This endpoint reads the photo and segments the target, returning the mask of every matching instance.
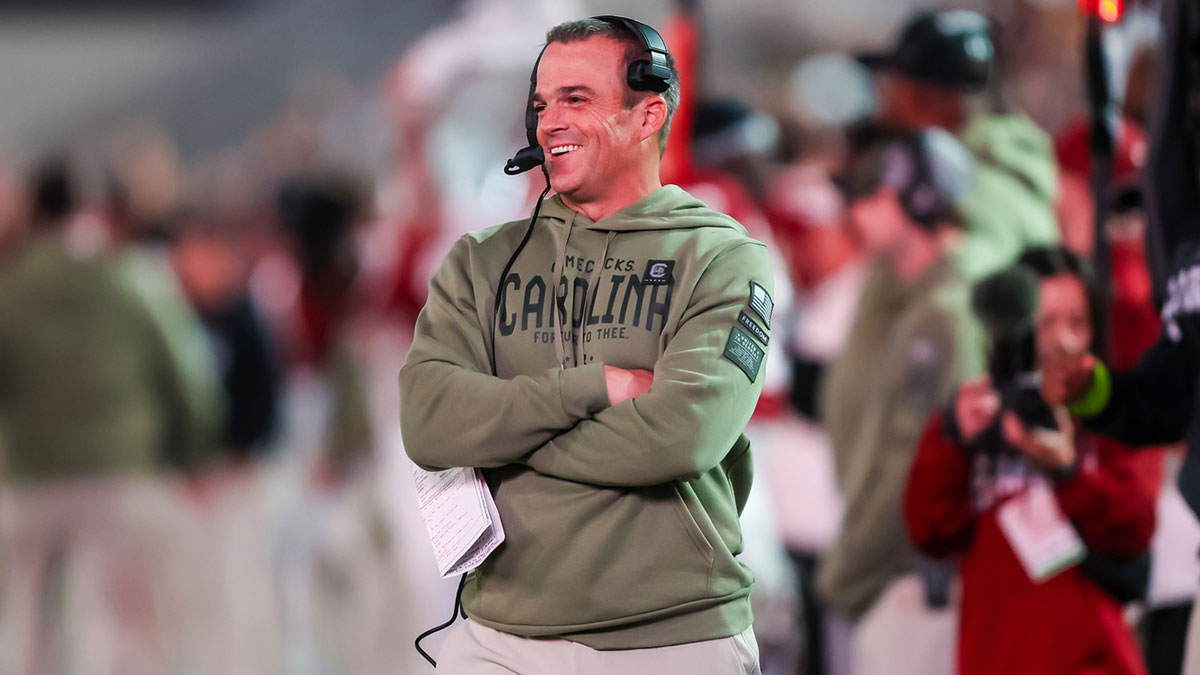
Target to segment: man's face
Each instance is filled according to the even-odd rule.
[[[889,253],[898,247],[906,230],[911,226],[895,192],[888,188],[880,188],[870,195],[856,199],[849,208],[849,219],[852,233],[866,252],[873,256]]]
[[[605,37],[596,36],[586,40],[568,43],[552,43],[546,48],[538,68],[534,105],[538,115],[537,138],[545,154],[551,185],[554,190],[575,203],[583,203],[607,197],[618,184],[622,172],[639,158],[638,148],[643,138],[643,121],[638,114],[644,102],[631,109],[623,108],[622,99],[626,84],[618,75],[624,56],[624,45]]]

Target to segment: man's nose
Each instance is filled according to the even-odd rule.
[[[546,135],[563,130],[566,126],[565,118],[561,113],[561,108],[552,104],[548,104],[543,109],[538,119],[538,131],[544,135]]]

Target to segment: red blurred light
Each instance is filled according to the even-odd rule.
[[[1079,0],[1079,5],[1080,11],[1086,15],[1093,15],[1098,17],[1105,22],[1113,23],[1117,22],[1122,18],[1124,10],[1124,0]]]
[[[1119,21],[1123,13],[1123,0],[1100,0],[1099,5],[1099,15],[1102,20],[1109,22],[1115,22]]]

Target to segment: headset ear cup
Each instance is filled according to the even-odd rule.
[[[631,63],[627,72],[627,82],[630,88],[636,91],[648,91],[656,93],[663,93],[669,88],[670,80],[670,72],[665,63],[665,59],[660,69],[666,72],[665,76],[655,73],[655,66],[650,60],[640,59]]]
[[[629,65],[627,73],[627,83],[629,87],[635,91],[646,91],[646,71],[649,64],[645,59],[632,61]]]

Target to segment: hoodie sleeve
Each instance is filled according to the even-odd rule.
[[[1148,488],[1137,477],[1138,464],[1161,462],[1161,458],[1151,453],[1135,453],[1111,440],[1101,439],[1099,443],[1098,462],[1092,463],[1084,462],[1071,477],[1056,484],[1055,489],[1060,505],[1088,547],[1107,555],[1133,558],[1147,549],[1155,528],[1157,491]]]
[[[1091,388],[1080,400],[1068,406],[1072,414],[1083,418],[1088,427],[1133,446],[1156,445],[1177,442],[1184,438],[1192,409],[1197,370],[1195,358],[1190,354],[1187,345],[1173,340],[1165,332],[1141,358],[1132,370],[1122,373],[1111,373],[1103,363],[1097,364]]]
[[[700,277],[678,329],[655,365],[653,383],[648,393],[602,411],[546,443],[524,461],[539,473],[573,481],[605,486],[632,487],[656,485],[676,480],[695,480],[718,465],[742,433],[754,409],[763,384],[763,359],[754,364],[755,349],[765,353],[765,345],[739,324],[739,313],[754,314],[748,304],[753,282],[772,293],[770,263],[766,247],[756,242],[746,242],[718,255]],[[755,322],[768,338],[764,321]],[[738,343],[746,348],[739,353]]]
[[[413,344],[399,377],[401,429],[406,452],[419,467],[432,470],[459,467],[491,468],[513,463],[580,420],[609,405],[602,363],[563,370],[555,367],[538,374],[505,379],[492,376],[486,326],[481,326],[478,295],[473,285],[470,239],[466,236],[456,243],[430,284],[428,300],[418,318]]]

